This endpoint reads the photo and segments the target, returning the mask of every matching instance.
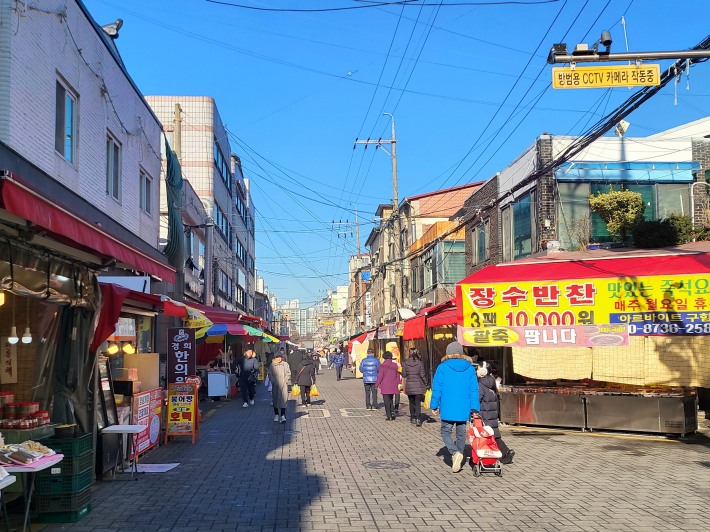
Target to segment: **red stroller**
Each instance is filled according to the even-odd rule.
[[[497,476],[502,477],[502,465],[500,461],[502,454],[496,443],[493,429],[487,426],[483,426],[481,418],[475,415],[471,420],[468,431],[468,440],[471,446],[471,455],[472,459],[474,476],[479,477],[483,473],[495,473]]]

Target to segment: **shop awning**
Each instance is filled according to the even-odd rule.
[[[425,338],[425,329],[426,315],[419,315],[404,322],[403,340],[416,340]]]
[[[211,307],[199,304],[191,304],[190,306],[202,312],[212,323],[229,324],[240,324],[242,318],[244,317],[237,312],[225,310],[217,307]]]
[[[166,262],[150,256],[139,249],[123,241],[60,204],[40,193],[11,175],[2,179],[2,197],[3,207],[10,213],[35,224],[50,236],[66,243],[78,244],[87,249],[105,256],[114,258],[139,270],[156,276],[171,283],[175,283],[175,270]]]
[[[457,312],[456,308],[451,308],[435,315],[427,318],[427,327],[431,328],[433,327],[455,325],[457,322]]]

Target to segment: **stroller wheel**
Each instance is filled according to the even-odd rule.
[[[473,466],[473,473],[475,477],[480,477],[481,475],[481,467],[480,462],[478,463],[474,463]]]

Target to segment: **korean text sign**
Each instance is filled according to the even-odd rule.
[[[196,371],[196,353],[195,330],[187,328],[168,328],[168,345],[167,368],[168,383],[184,383],[186,376],[195,375]]]
[[[557,326],[501,327],[466,328],[458,326],[458,340],[462,345],[487,347],[500,346],[535,347],[601,347],[624,346],[629,345],[628,326],[623,324],[601,325],[585,326],[579,325]]]
[[[134,448],[139,454],[151,448],[157,444],[160,433],[160,415],[162,407],[162,398],[163,390],[159,388],[133,395],[133,409],[132,424],[137,425],[141,425],[145,427],[143,431],[137,434]]]
[[[668,275],[627,278],[618,278],[474,284],[459,284],[463,322],[459,324],[466,328],[476,328],[498,326],[511,327],[612,324],[627,324],[629,335],[710,335],[710,278],[706,275]]]
[[[197,395],[196,386],[190,383],[180,384],[170,383],[168,390],[168,404],[166,432],[166,440],[168,435],[172,436],[185,435],[193,435],[195,431],[197,400]]]

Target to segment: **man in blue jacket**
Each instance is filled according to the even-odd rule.
[[[441,434],[443,441],[452,457],[452,470],[455,474],[461,470],[464,458],[463,454],[466,442],[466,424],[470,418],[472,411],[478,412],[480,408],[477,374],[474,368],[472,359],[464,355],[463,346],[458,342],[452,342],[447,347],[446,354],[437,368],[433,381],[431,400],[431,407],[434,412],[440,410],[441,428]],[[452,429],[456,431],[456,443],[452,438]]]
[[[363,380],[365,389],[366,407],[368,409],[378,409],[378,402],[376,384],[380,363],[378,359],[374,357],[374,351],[372,348],[368,348],[366,357],[360,363],[360,371],[363,375]],[[478,392],[476,392],[476,396],[478,397]]]
[[[338,349],[333,356],[333,364],[335,365],[336,373],[336,381],[340,381],[342,377],[342,371],[344,363],[345,358],[343,353]]]

